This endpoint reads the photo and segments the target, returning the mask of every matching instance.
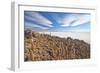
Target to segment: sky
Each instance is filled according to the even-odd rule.
[[[27,29],[32,29],[34,31],[43,32],[41,31],[50,32],[90,32],[90,14],[88,13],[69,13],[65,12],[67,13],[61,12],[48,12],[40,11],[42,12],[32,11],[24,11],[24,28]]]

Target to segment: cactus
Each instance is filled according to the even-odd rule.
[[[30,30],[25,30],[25,35],[24,44],[25,42],[24,47],[24,61],[35,61],[50,60],[58,60],[73,59],[86,59],[90,58],[90,44],[88,44],[82,40],[77,39],[73,39],[70,37],[66,38],[62,38],[57,36],[52,36],[51,33],[49,34],[40,33],[34,32]]]

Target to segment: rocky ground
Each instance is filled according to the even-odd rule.
[[[48,34],[42,34],[35,32],[34,32],[30,30],[25,30],[24,33],[25,37],[24,38],[24,61],[37,61],[52,60],[59,60],[74,59],[86,59],[90,58],[90,44],[87,43],[82,40],[77,39],[73,39],[70,37],[65,38],[61,38],[57,36],[52,36]]]

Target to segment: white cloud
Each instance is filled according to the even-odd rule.
[[[45,29],[43,30],[49,29],[49,28],[37,25],[38,24],[28,23],[30,22],[25,22],[25,28],[32,28],[32,27],[36,28]]]
[[[63,25],[61,26],[70,26],[70,23],[75,20],[76,20],[76,18],[77,14],[73,14],[65,16],[62,22]]]
[[[29,19],[37,23],[38,24],[45,25],[43,26],[53,27],[52,24],[52,22],[40,14],[36,12],[27,12],[25,13],[29,15],[28,18]]]
[[[82,24],[83,24],[90,21],[90,16],[85,14],[84,15],[78,14],[72,14],[65,16],[65,17],[62,23],[64,24],[62,25],[63,27],[72,26],[76,26]]]
[[[82,16],[78,17],[76,22],[72,24],[72,26],[76,26],[82,24],[83,24],[90,21],[90,19],[89,15],[80,15]]]

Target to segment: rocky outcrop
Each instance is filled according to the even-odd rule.
[[[24,41],[24,60],[27,61],[35,61],[50,60],[59,60],[74,59],[85,59],[90,58],[90,44],[87,43],[82,40],[74,39],[70,38],[72,37],[62,38],[57,36],[53,36],[46,34],[42,34],[34,32],[30,30],[25,30],[24,33],[25,34]]]

